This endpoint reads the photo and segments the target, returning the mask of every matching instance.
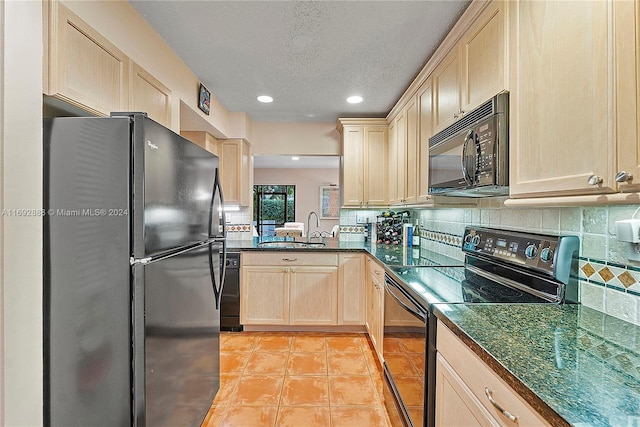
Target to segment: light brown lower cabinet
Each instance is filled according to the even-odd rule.
[[[471,350],[443,324],[439,322],[437,330],[436,397],[435,425],[443,427],[448,426],[521,426],[549,426],[550,424],[543,418]]]
[[[384,362],[383,353],[383,343],[384,311],[385,307],[384,300],[384,268],[372,259],[368,257],[367,262],[367,294],[366,317],[365,325],[380,362]]]
[[[244,252],[242,256],[241,279],[240,287],[241,293],[240,322],[244,325],[307,325],[312,326],[337,325],[338,311],[338,253],[264,252]]]

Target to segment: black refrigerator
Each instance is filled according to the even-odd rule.
[[[218,174],[219,158],[139,113],[116,113],[104,118],[57,118],[44,120],[44,304],[44,405],[46,426],[200,426],[219,387],[219,358],[220,304],[226,257],[224,203]]]

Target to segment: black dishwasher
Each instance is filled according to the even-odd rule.
[[[226,271],[221,300],[220,317],[220,331],[242,331],[239,317],[240,311],[240,252],[228,252],[226,259]]]

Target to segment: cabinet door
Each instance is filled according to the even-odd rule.
[[[614,191],[613,172],[614,154],[613,86],[612,65],[609,59],[614,57],[611,47],[612,18],[609,13],[610,2],[599,1],[581,2],[578,8],[573,2],[545,1],[511,2],[509,7],[512,48],[510,114],[510,192],[512,197],[576,194],[605,193]],[[602,183],[593,185],[588,183],[591,176],[600,177]]]
[[[486,410],[442,356],[438,353],[436,365],[436,393],[435,426],[442,427],[475,426],[479,427],[494,426],[498,427],[500,425]]]
[[[364,141],[365,177],[364,182],[365,186],[364,193],[364,200],[367,205],[377,205],[379,206],[387,204],[387,187],[388,183],[387,170],[388,132],[386,127],[364,127]]]
[[[241,291],[240,322],[245,325],[289,325],[289,267],[250,266],[241,268]]]
[[[343,132],[343,149],[342,188],[343,202],[343,206],[361,206],[364,201],[364,128],[361,126],[345,126]]]
[[[389,125],[388,131],[389,133],[388,156],[388,200],[389,204],[393,204],[397,202],[399,198],[398,193],[398,149],[397,126],[397,117]]]
[[[630,2],[619,1],[614,3],[616,24],[616,45],[617,89],[616,93],[617,111],[616,117],[617,143],[617,165],[616,174],[624,172],[631,174],[632,178],[618,183],[618,190],[625,192],[640,192],[640,186],[640,2],[636,1]]]
[[[371,258],[367,258],[367,284],[366,319],[365,324],[371,340],[378,357],[381,362],[383,361],[383,345],[384,287],[382,283],[384,279],[384,270],[375,262]]]
[[[509,2],[499,1],[493,1],[481,14],[465,34],[461,43],[462,67],[461,105],[463,111],[469,111],[477,107],[505,89],[506,62],[505,23],[505,9]]]
[[[146,112],[148,117],[169,128],[171,127],[171,107],[170,103],[171,97],[171,91],[153,76],[137,64],[132,61],[131,85],[130,98],[130,111],[139,111]]]
[[[459,51],[458,47],[455,47],[440,63],[433,71],[434,100],[435,107],[434,114],[434,133],[437,133],[451,124],[459,117],[461,107],[460,64]]]
[[[250,180],[250,148],[247,142],[241,139],[231,139],[221,141],[219,148],[221,156],[220,163],[222,187],[225,200],[226,203],[237,204],[241,206],[248,206],[250,202],[251,185]]]
[[[366,307],[365,284],[366,273],[365,268],[364,255],[360,254],[348,255],[350,254],[339,254],[338,302],[338,325],[361,325],[365,324],[365,311]]]
[[[374,292],[373,315],[373,322],[372,326],[374,339],[374,345],[379,359],[381,363],[384,362],[383,350],[384,322],[384,287],[383,280],[385,279],[378,280],[379,275],[374,274],[373,280],[374,282]]]
[[[407,117],[406,110],[402,110],[394,119],[395,125],[395,149],[390,145],[390,174],[392,166],[395,166],[395,179],[392,179],[392,184],[395,183],[395,199],[389,199],[389,204],[401,204],[405,202],[406,196],[406,155],[407,133]],[[396,156],[393,159],[391,156]]]
[[[92,113],[99,115],[107,115],[114,111],[126,111],[129,107],[129,58],[101,35],[59,2],[49,2],[48,77],[45,91],[46,95],[52,95]]]
[[[411,99],[406,109],[406,138],[405,163],[406,167],[405,172],[406,178],[405,199],[406,203],[417,203],[419,194],[418,188],[419,170],[418,164],[419,160],[418,129],[418,106],[416,102],[416,98]]]
[[[420,199],[428,194],[429,153],[429,138],[434,135],[433,124],[433,88],[431,78],[428,78],[418,91],[417,99],[419,107],[419,134],[418,149],[419,167],[418,171],[419,177],[419,193]]]
[[[290,300],[289,317],[291,325],[337,325],[337,293],[338,267],[291,267]]]

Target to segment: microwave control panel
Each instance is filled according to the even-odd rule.
[[[490,185],[494,184],[495,156],[495,140],[496,136],[495,127],[495,119],[491,118],[480,124],[474,127],[473,131],[475,141],[477,145],[477,184],[484,185]]]

